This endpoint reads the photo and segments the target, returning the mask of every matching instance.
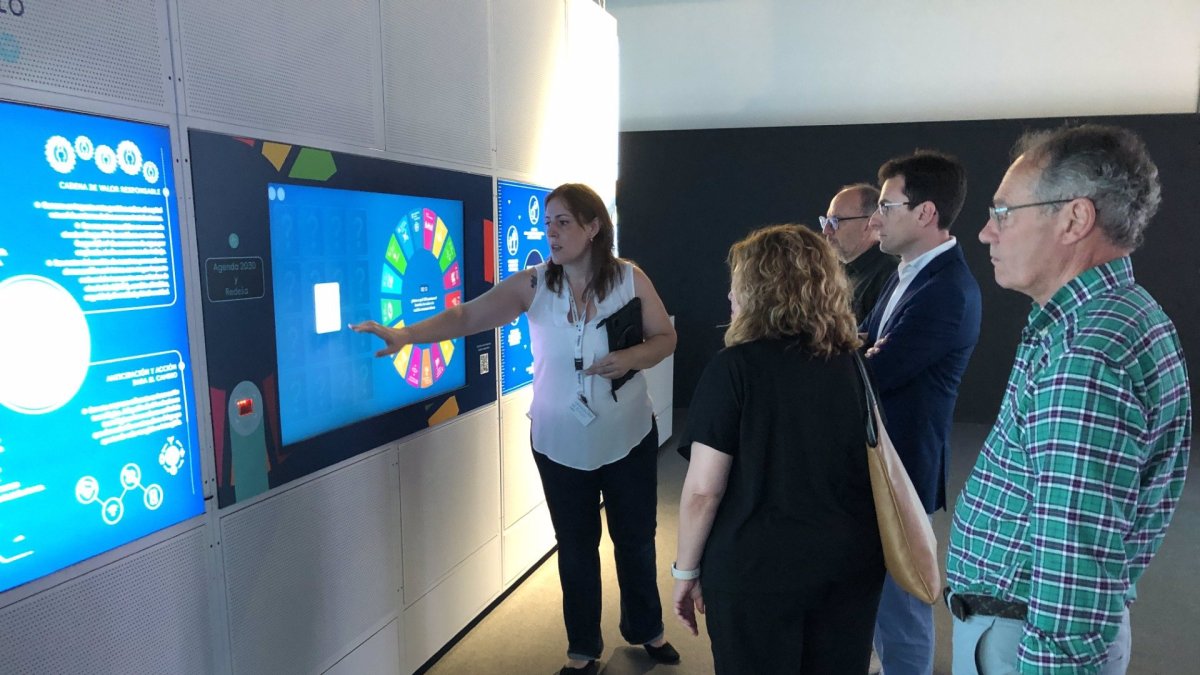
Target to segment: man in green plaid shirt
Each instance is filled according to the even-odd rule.
[[[1175,327],[1156,301],[1135,282],[1129,256],[1142,242],[1144,229],[1160,204],[1158,173],[1140,138],[1125,129],[1089,125],[1028,134],[1017,143],[1014,161],[998,189],[980,240],[988,244],[997,284],[1030,296],[1034,301],[997,418],[954,511],[947,568],[947,602],[954,616],[954,673],[1125,673],[1130,653],[1129,613],[1137,582],[1160,545],[1183,489],[1191,440],[1191,404],[1185,363]]]

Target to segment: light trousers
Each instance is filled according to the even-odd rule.
[[[1019,672],[1017,654],[1023,631],[1023,621],[989,616],[970,616],[964,621],[955,618],[953,622],[953,652],[952,675],[1014,675]],[[1105,662],[1100,671],[1101,675],[1124,675],[1129,665],[1131,642],[1129,610],[1125,609],[1116,640],[1109,646]]]

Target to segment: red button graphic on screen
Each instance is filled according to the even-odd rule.
[[[249,398],[236,400],[236,404],[239,416],[246,416],[254,413],[253,399]]]

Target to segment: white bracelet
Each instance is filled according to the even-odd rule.
[[[672,562],[671,569],[671,574],[673,578],[680,580],[693,580],[699,578],[700,574],[700,568],[698,567],[692,570],[680,570],[676,567],[675,562]]]

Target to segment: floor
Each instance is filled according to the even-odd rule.
[[[1140,675],[1197,672],[1200,655],[1200,586],[1195,571],[1200,560],[1200,476],[1190,481],[1165,542],[1139,586],[1139,600],[1132,610],[1133,656],[1129,674]],[[478,673],[554,675],[564,663],[566,639],[561,619],[561,594],[558,584],[556,556],[551,556],[495,607],[439,659],[426,668],[429,675]],[[659,585],[663,597],[667,637],[683,656],[681,665],[667,666],[653,663],[640,647],[625,645],[617,632],[618,602],[611,546],[606,535],[602,541],[604,599],[603,630],[607,648],[599,666],[605,675],[699,675],[713,672],[709,643],[701,624],[701,636],[692,638],[671,616],[669,602],[672,584],[668,569],[676,544],[678,500],[687,464],[676,452],[673,438],[660,450],[658,532]],[[980,425],[955,425],[950,493],[957,494],[967,477],[988,428]],[[943,607],[935,608],[938,635],[934,674],[950,675],[950,616]],[[944,552],[949,516],[941,511],[933,522]],[[677,412],[674,429],[681,429],[685,421],[682,412]],[[1193,457],[1191,469],[1195,472],[1200,461]]]

